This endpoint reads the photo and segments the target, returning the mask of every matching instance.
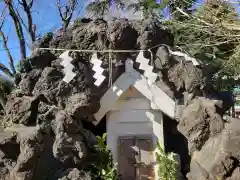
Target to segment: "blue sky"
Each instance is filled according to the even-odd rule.
[[[42,33],[48,31],[55,26],[60,26],[59,21],[60,23],[60,20],[57,13],[57,10],[55,10],[54,3],[49,3],[50,0],[38,0],[34,3],[33,10],[33,22],[37,24],[37,29],[38,29],[37,33]],[[4,31],[9,33],[8,36],[9,40],[8,41],[8,46],[11,50],[11,52],[14,57],[15,62],[16,64],[20,57],[19,50],[19,45],[18,41],[12,21],[12,20],[8,14],[8,10],[6,13],[7,17],[4,26]],[[3,49],[0,52],[0,62],[1,62],[8,66],[6,53]],[[4,7],[4,5],[2,2],[0,6],[1,11]],[[24,14],[20,11],[22,17],[25,18]],[[3,48],[2,43],[1,41],[1,49]],[[25,37],[27,37],[26,33],[25,32]]]
[[[33,13],[33,22],[36,24],[37,28],[37,34],[42,35],[47,32],[55,30],[60,27],[61,27],[61,23],[60,18],[58,14],[58,11],[55,5],[55,0],[34,0],[34,3],[32,11]],[[14,28],[12,21],[8,14],[8,11],[4,12],[7,16],[4,27],[4,31],[7,32],[9,40],[8,42],[8,46],[10,49],[15,61],[15,65],[19,60],[20,56],[19,51],[19,45]],[[8,67],[9,67],[7,58],[6,53],[3,49],[2,43],[0,40],[0,62],[4,64]],[[4,8],[4,4],[0,2],[0,9],[1,13]],[[24,27],[25,33],[25,37],[29,40],[27,41],[29,45],[31,44],[27,35],[25,28]],[[21,16],[22,16],[23,20],[25,16],[19,6]],[[61,0],[64,4],[67,0]],[[81,0],[86,4],[87,0]],[[204,0],[198,0],[198,3],[200,3]],[[28,54],[30,54],[30,52],[28,49]],[[238,6],[239,10],[240,12],[240,6],[239,8]],[[14,1],[17,2],[17,0]],[[17,3],[16,6],[17,8]]]
[[[33,13],[33,22],[36,24],[37,28],[37,34],[42,35],[47,32],[54,30],[55,30],[60,27],[61,27],[61,22],[60,18],[58,14],[58,11],[55,5],[55,0],[34,0],[34,3],[32,11]],[[19,45],[18,41],[12,21],[12,20],[8,14],[8,13],[7,9],[5,13],[6,14],[6,18],[4,26],[4,30],[8,35],[8,46],[10,49],[15,61],[16,65],[19,60],[20,56],[19,49]],[[3,49],[2,41],[0,39],[0,62],[4,64],[8,67],[9,67],[8,63],[8,59],[6,55],[6,53]],[[15,4],[15,6],[19,8],[20,12],[22,18],[25,19],[25,15],[20,7]],[[30,45],[31,44],[25,28],[23,28],[25,32],[25,36],[28,40],[28,44]],[[2,12],[4,8],[5,7],[3,3],[0,3],[0,11]],[[67,0],[61,0],[64,4]],[[28,54],[29,56],[30,52],[28,49]],[[17,2],[16,0],[14,1]]]

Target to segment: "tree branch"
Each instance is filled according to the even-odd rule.
[[[13,73],[13,75],[11,73],[11,76],[15,75],[16,74],[16,70],[14,65],[14,61],[9,49],[7,43],[7,39],[3,31],[2,30],[1,28],[0,31],[0,36],[1,36],[3,41],[3,45],[5,49],[9,60],[9,64]]]
[[[61,0],[56,0],[56,5],[60,16],[63,24],[63,29],[66,30],[69,25],[70,22],[72,18],[74,11],[76,10],[77,4],[78,3],[77,0],[69,0],[67,4],[65,6],[61,6],[60,1]],[[62,7],[64,7],[64,11],[63,12]]]
[[[14,23],[16,33],[17,33],[18,38],[20,46],[20,49],[21,59],[26,59],[26,47],[25,40],[24,36],[23,31],[20,20],[19,19],[15,10],[14,9],[12,2],[12,0],[4,0],[4,2],[7,6],[9,11],[9,15],[10,15]]]
[[[207,22],[195,16],[191,16],[183,11],[183,10],[178,7],[176,7],[177,11],[181,13],[183,15],[189,18],[191,18],[191,17],[199,21],[200,22],[201,22],[206,25],[212,27],[216,26],[215,25]],[[236,31],[240,31],[240,26],[235,24],[232,24],[222,23],[222,26],[227,29],[230,30]]]
[[[35,1],[31,0],[29,4],[28,5],[29,8],[31,9],[33,5],[33,2]]]
[[[56,0],[56,5],[58,9],[59,13],[60,16],[62,21],[64,21],[64,19],[61,9],[62,8],[60,4],[60,0]]]
[[[27,0],[18,0],[18,1],[23,8],[26,15],[27,15],[28,27],[29,28],[27,28],[31,38],[32,42],[35,42],[36,38],[36,32],[34,27],[32,18],[31,9],[33,5],[33,0],[31,0],[29,4],[25,1]]]
[[[0,37],[1,37],[3,41],[3,45],[6,52],[9,60],[9,64],[13,73],[13,74],[6,70],[6,68],[3,69],[5,69],[4,71],[8,76],[13,77],[14,74],[15,76],[16,72],[14,65],[14,61],[9,49],[7,43],[8,39],[7,41],[8,38],[5,35],[2,29],[4,24],[5,19],[6,18],[2,16],[1,15],[2,19],[0,23]]]

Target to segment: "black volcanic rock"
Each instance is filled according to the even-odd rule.
[[[94,114],[100,109],[100,99],[109,87],[109,53],[98,53],[98,57],[103,61],[104,74],[107,78],[99,88],[94,85],[92,65],[89,61],[93,53],[83,52],[70,52],[69,54],[73,59],[72,63],[74,67],[73,71],[78,75],[68,84],[62,81],[64,74],[59,56],[63,51],[34,49],[32,54],[28,59],[23,61],[23,70],[19,75],[19,87],[10,94],[5,108],[6,113],[3,119],[3,124],[8,127],[14,124],[24,124],[24,126],[13,128],[14,136],[0,132],[0,179],[5,180],[43,180],[44,178],[54,180],[91,180],[90,174],[84,171],[89,154],[89,148],[96,143],[96,138],[90,129],[84,128],[84,123],[94,121]],[[206,97],[207,83],[204,67],[195,67],[192,62],[185,61],[184,57],[172,56],[168,49],[173,49],[174,42],[172,34],[158,21],[151,19],[140,21],[132,21],[125,19],[118,19],[108,22],[101,19],[96,20],[85,20],[72,26],[65,31],[59,31],[56,35],[48,34],[36,42],[34,48],[47,47],[54,48],[102,50],[107,49],[135,50],[152,48],[154,72],[158,74],[157,86],[176,101],[177,110],[175,122],[176,126],[175,134],[185,138],[187,143],[174,143],[175,139],[169,138],[172,144],[182,146],[191,156],[191,161],[179,152],[182,163],[182,171],[189,179],[198,180],[213,179],[217,177],[230,180],[239,176],[240,141],[238,120],[234,118],[225,123],[219,110],[225,111],[224,102],[220,100]],[[112,53],[113,63],[113,70],[112,75],[113,83],[124,71],[124,65],[118,65],[128,58],[133,59],[135,69],[141,73],[144,73],[138,68],[139,64],[135,62],[138,52],[134,53]],[[150,52],[145,52],[145,57],[150,58]],[[172,150],[178,150],[174,146]],[[8,149],[14,149],[11,153]],[[63,173],[59,174],[60,168]],[[170,127],[171,131],[175,128]]]

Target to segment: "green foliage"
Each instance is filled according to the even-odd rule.
[[[236,100],[236,103],[234,103],[238,106],[240,106],[240,100]]]
[[[217,78],[214,78],[213,81],[214,84],[213,85],[214,89],[221,91],[233,91],[235,85],[235,81],[233,77],[229,76],[221,76]]]
[[[183,10],[188,13],[191,13],[191,10],[189,10],[196,1],[197,0],[170,0],[168,4],[169,10],[172,15],[173,18],[174,16],[174,19],[182,20],[186,18],[183,15],[177,11],[177,8],[179,8]]]
[[[74,26],[81,25],[82,23],[82,18],[81,17],[77,18],[74,22]]]
[[[185,1],[179,0],[163,0],[159,3],[156,3],[156,0],[137,0],[137,1],[128,5],[127,8],[128,10],[132,10],[135,12],[142,11],[145,18],[152,17],[163,18],[163,10],[167,7],[169,7],[171,12],[172,12],[178,7],[185,9],[183,10],[187,9],[192,6],[193,2],[195,2],[195,0],[183,0]],[[125,5],[122,0],[96,0],[88,5],[86,9],[87,11],[92,13],[93,16],[98,17],[103,17],[105,13],[109,11],[110,8],[113,3],[116,4],[119,9],[124,9]]]
[[[91,172],[91,177],[95,180],[116,180],[118,179],[117,175],[117,171],[113,163],[113,158],[111,152],[106,144],[106,138],[107,134],[106,133],[101,137],[97,136],[97,144],[92,150],[93,155],[91,156],[93,160],[87,170]]]
[[[177,7],[184,10],[187,10],[192,7],[193,3],[197,1],[195,0],[169,0],[168,6],[169,6],[171,12],[175,12]]]
[[[1,76],[0,77],[0,104],[2,109],[4,109],[5,104],[7,99],[7,95],[11,92],[14,87],[14,83],[12,81],[5,77]]]
[[[6,75],[11,78],[14,76],[13,73],[8,69],[10,68],[7,68],[4,64],[0,63],[0,70]]]
[[[17,72],[22,72],[21,68],[22,70],[21,65],[19,61],[16,65],[16,67],[15,67]]]
[[[156,159],[158,167],[158,172],[159,180],[176,180],[176,161],[171,158],[170,154],[165,153],[165,152],[161,146],[159,142],[158,141],[157,146],[159,152],[156,152]]]
[[[103,17],[109,10],[113,3],[117,5],[116,6],[120,9],[123,9],[125,7],[123,2],[121,1],[123,0],[96,0],[96,1],[89,3],[87,7],[86,8],[87,12],[92,14],[92,16],[96,17],[103,18]]]
[[[15,68],[18,73],[25,71],[24,70],[24,68],[22,66],[20,60],[16,65],[16,67]]]
[[[175,17],[175,18],[180,17],[180,14],[175,11],[176,9],[176,7],[186,10],[188,10],[196,0],[163,0],[159,2],[161,3],[156,3],[156,0],[137,0],[137,1],[133,3],[128,6],[128,10],[132,10],[135,11],[133,12],[142,11],[145,18],[152,17],[163,18],[163,11],[167,6],[170,10],[170,13],[174,13],[171,15]]]
[[[197,8],[195,14],[184,14],[185,18],[180,20],[178,19],[172,19],[165,22],[165,25],[169,27],[174,35],[175,39],[175,44],[179,47],[185,52],[194,57],[201,60],[208,67],[208,71],[210,78],[217,79],[217,83],[226,84],[226,80],[222,77],[226,76],[229,77],[233,77],[239,75],[240,69],[240,41],[239,30],[234,27],[240,24],[238,16],[236,12],[229,3],[225,2],[221,3],[218,2],[217,5],[209,4],[205,4],[204,6]],[[229,86],[233,82],[229,80]],[[233,87],[228,87],[226,88],[230,89]],[[233,25],[230,28],[229,24]],[[219,84],[214,86],[219,87]],[[223,80],[225,82],[219,82]]]
[[[157,5],[156,0],[138,0],[137,2],[133,3],[132,3],[126,8],[129,10],[133,10],[135,12],[142,11],[145,18],[151,17],[155,17],[162,18],[163,9],[167,6],[170,0],[166,0],[160,1],[162,2],[158,4]]]

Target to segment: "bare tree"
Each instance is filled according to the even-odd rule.
[[[63,29],[66,30],[69,25],[70,22],[72,18],[73,14],[76,9],[78,4],[78,0],[68,0],[68,2],[66,4],[62,5],[60,1],[61,0],[56,0],[56,5],[58,9],[60,17],[61,17],[61,20],[63,25]]]
[[[28,23],[27,28],[31,38],[32,42],[35,42],[36,38],[36,28],[35,24],[33,24],[31,9],[33,5],[34,0],[28,0],[30,1],[24,0],[18,0],[19,4],[23,7],[25,14],[26,12],[27,18]]]
[[[12,77],[12,76],[16,74],[16,70],[14,65],[14,61],[10,51],[7,44],[8,40],[8,39],[7,35],[6,37],[2,29],[4,22],[4,20],[3,20],[0,25],[0,37],[2,38],[3,42],[3,46],[7,54],[9,62],[10,67],[12,71],[12,73],[5,69],[4,73],[5,71],[5,75],[6,74]]]
[[[12,71],[12,72],[6,67],[2,64],[0,64],[0,70],[2,71],[11,78],[12,77],[16,74],[15,66],[14,65],[14,61],[9,48],[8,47],[7,43],[8,41],[8,36],[6,36],[3,30],[3,26],[5,21],[5,17],[4,14],[6,7],[5,7],[0,16],[0,37],[2,38],[4,50],[6,51],[8,58],[10,67]]]
[[[6,36],[5,35],[3,31],[3,27],[5,19],[4,13],[7,8],[7,6],[6,5],[0,16],[0,36],[2,37],[4,49],[6,51],[9,58],[9,63],[12,70],[12,73],[4,64],[0,63],[0,69],[3,73],[9,77],[10,78],[4,78],[4,76],[0,76],[0,108],[4,109],[7,99],[7,94],[9,94],[12,90],[14,86],[12,79],[14,76],[16,72],[13,61],[13,58],[8,47],[7,43],[8,37]]]
[[[18,17],[17,13],[14,8],[13,3],[13,1],[11,0],[4,0],[5,5],[6,4],[9,11],[9,15],[10,15],[14,23],[15,29],[16,32],[18,37],[20,48],[21,59],[26,59],[26,47],[25,40],[22,27],[21,23]]]

